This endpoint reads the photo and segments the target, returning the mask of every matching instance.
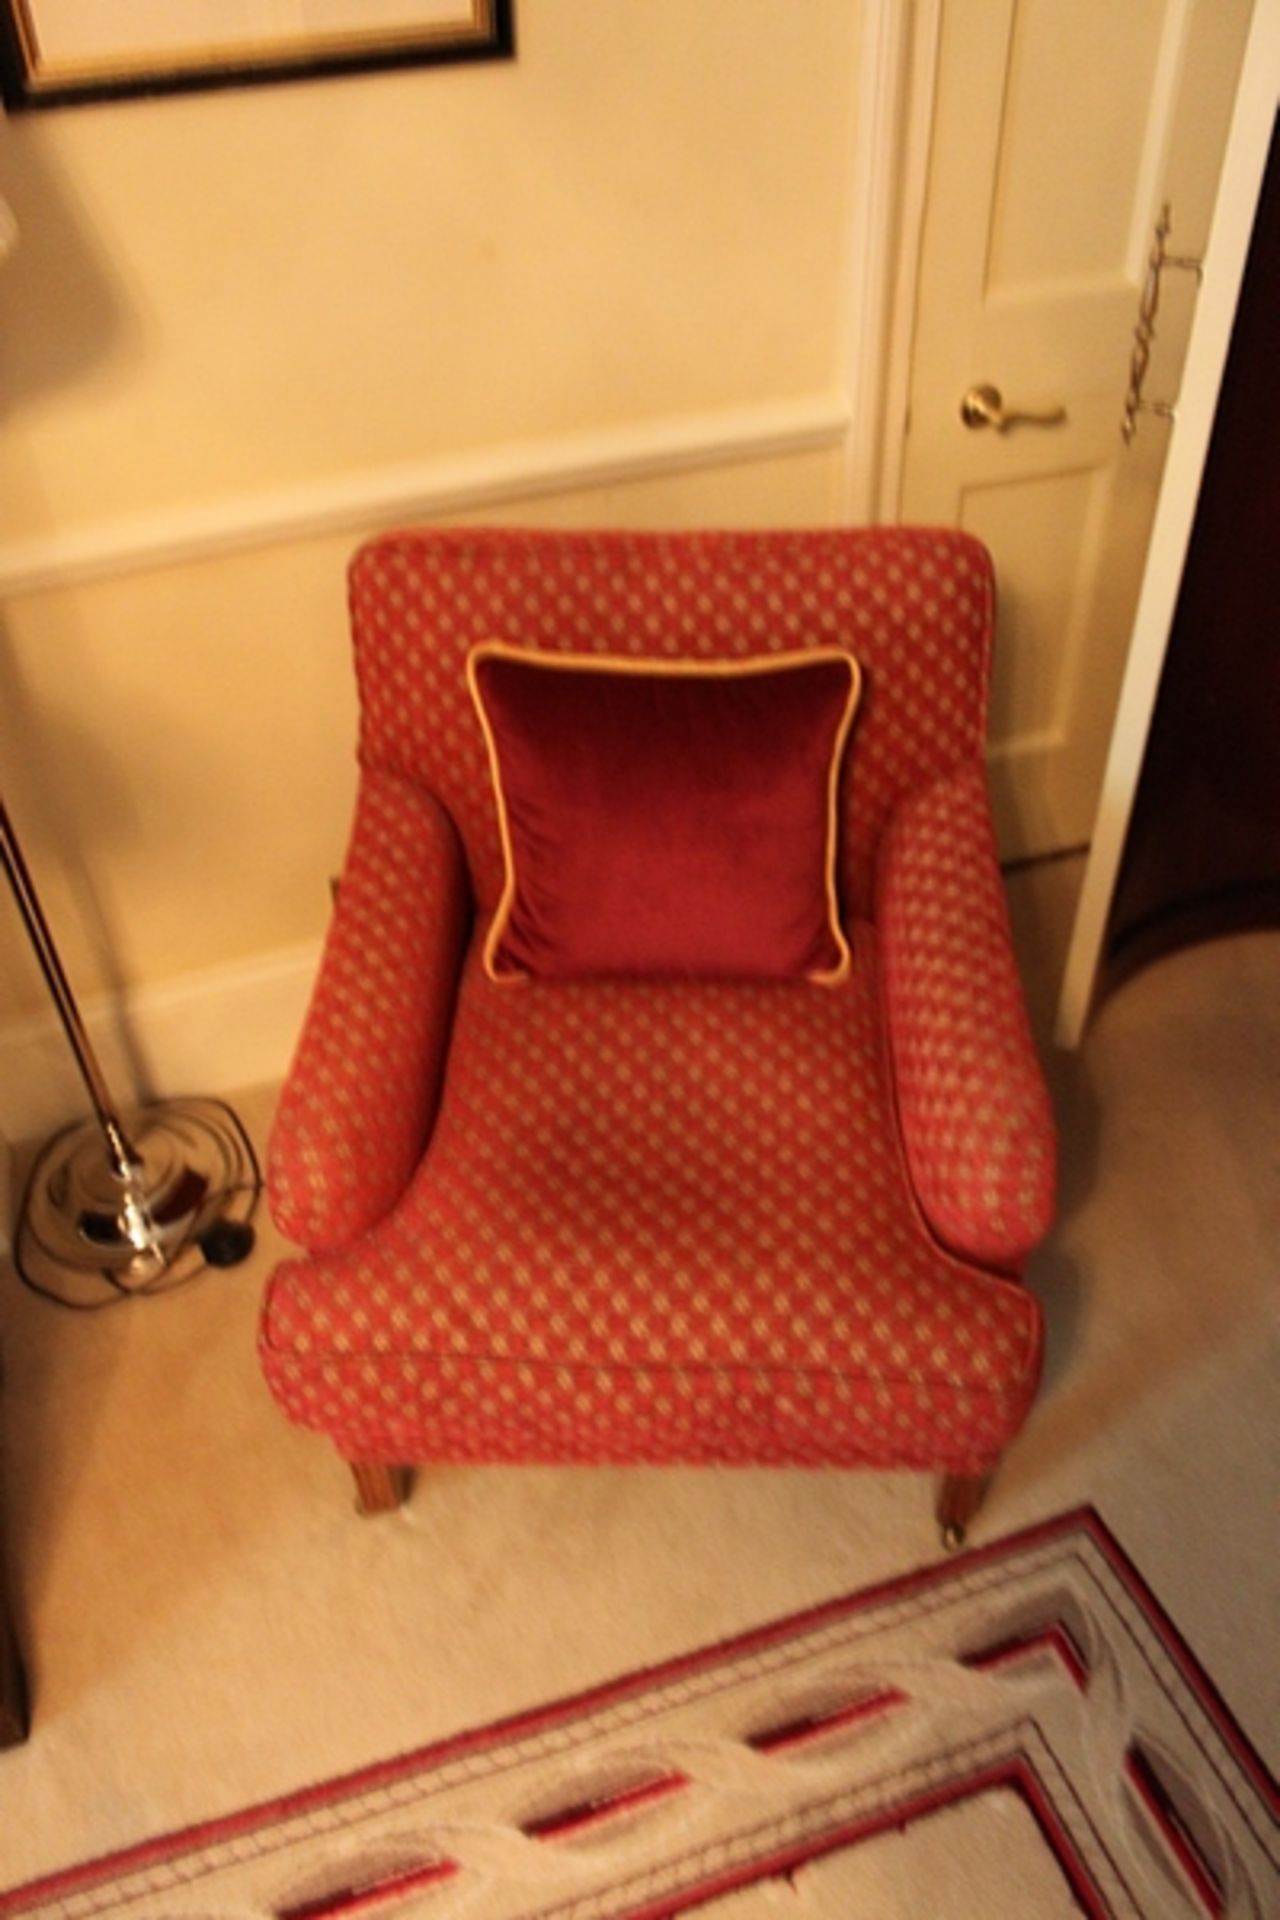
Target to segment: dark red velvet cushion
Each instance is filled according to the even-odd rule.
[[[835,895],[836,792],[842,751],[859,694],[859,669],[851,656],[836,649],[727,661],[670,664],[609,657],[531,653],[492,643],[473,649],[468,670],[492,763],[507,879],[485,950],[492,977],[641,975],[840,980],[850,965]]]

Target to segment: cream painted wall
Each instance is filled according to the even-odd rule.
[[[5,423],[0,466],[6,537],[421,455],[743,403],[830,386],[841,368],[858,7],[837,0],[521,0],[516,62],[388,74],[10,118],[0,129],[0,182],[25,236],[0,286]]]
[[[520,442],[530,448],[685,415],[715,415],[839,391],[846,362],[859,6],[840,0],[519,0],[517,61],[54,112],[0,121],[0,190],[16,210],[23,238],[0,283],[0,576],[6,550],[204,510],[242,523],[270,489],[362,485],[360,476]],[[13,592],[0,608],[0,770],[77,990],[133,989],[319,938],[350,812],[353,721],[342,577],[358,528],[308,537],[304,525],[284,539],[168,566],[161,548],[144,569]],[[843,455],[836,440],[812,450],[507,503],[470,516],[547,523],[701,524],[830,521],[843,507]],[[46,1005],[14,916],[0,907],[0,1022]]]

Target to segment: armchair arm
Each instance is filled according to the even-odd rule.
[[[393,1208],[419,1163],[438,1108],[460,963],[469,920],[469,892],[461,849],[448,816],[429,793],[394,775],[364,771],[341,886],[302,1034],[279,1102],[268,1151],[268,1189],[272,1215],[284,1235],[314,1251],[336,1250],[359,1236]]]
[[[1057,1143],[1052,1111],[1035,1051],[1012,948],[983,765],[975,760],[911,797],[891,820],[881,850],[877,879],[877,924],[884,1012],[907,1166],[919,1205],[939,1239],[957,1255],[1015,1269],[1048,1232],[1055,1203]]]

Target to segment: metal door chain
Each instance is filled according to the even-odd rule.
[[[1121,436],[1126,446],[1130,444],[1136,431],[1138,413],[1145,412],[1170,421],[1176,418],[1175,404],[1165,401],[1143,399],[1143,390],[1155,337],[1155,322],[1158,310],[1162,275],[1167,268],[1191,272],[1199,283],[1203,275],[1203,261],[1198,257],[1168,253],[1166,243],[1172,228],[1170,203],[1165,201],[1155,228],[1134,331],[1127,389],[1121,426]]]

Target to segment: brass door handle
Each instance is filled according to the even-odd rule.
[[[960,404],[960,416],[966,426],[972,429],[991,427],[998,433],[1005,433],[1018,424],[1054,426],[1067,422],[1066,407],[1060,406],[1042,411],[1006,410],[1001,392],[994,385],[980,384],[972,387],[965,393]]]

